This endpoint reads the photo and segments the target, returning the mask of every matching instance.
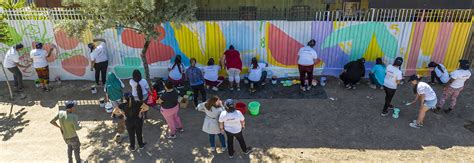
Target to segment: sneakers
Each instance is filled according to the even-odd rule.
[[[232,87],[229,88],[231,92],[232,91],[235,89]]]
[[[369,87],[373,89],[377,89],[378,88],[374,85],[370,85]]]
[[[311,90],[311,86],[307,86],[306,90],[309,91]]]
[[[223,152],[227,151],[227,147],[222,147],[221,150]]]
[[[420,128],[424,125],[420,124],[418,124],[416,120],[413,120],[413,122],[409,124],[410,127],[419,129]]]
[[[220,90],[216,87],[212,87],[212,90],[214,91],[218,91]]]
[[[143,142],[143,144],[139,146],[139,149],[144,149],[144,148],[147,143],[145,142]]]
[[[211,147],[211,152],[215,152],[216,151],[216,147]]]
[[[176,135],[169,135],[165,137],[168,139],[175,139],[176,137]]]
[[[447,109],[446,109],[443,111],[447,114],[453,110],[450,108]]]
[[[347,89],[351,89],[351,86],[349,85],[345,85],[346,90]]]
[[[184,129],[182,128],[177,128],[177,131],[182,132],[184,132]]]
[[[243,153],[247,155],[250,154],[253,150],[253,148],[252,147],[248,147],[246,152]]]
[[[129,146],[128,149],[133,152],[134,151],[136,151],[135,147]]]
[[[240,87],[236,87],[238,88],[235,90],[240,91]]]
[[[382,112],[381,115],[383,117],[387,116],[389,113],[387,110],[386,112]]]
[[[229,159],[233,159],[234,157],[235,156],[231,155],[230,154]]]
[[[300,87],[301,91],[305,92],[306,90],[306,88],[304,87]]]

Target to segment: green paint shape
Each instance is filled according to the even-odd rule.
[[[7,28],[10,35],[12,39],[11,41],[4,43],[9,46],[13,46],[14,45],[22,42],[22,36],[18,34],[18,33],[15,29],[15,28],[8,26],[8,28]]]
[[[381,49],[384,54],[383,55],[388,58],[395,58],[396,54],[396,50],[398,46],[396,38],[390,33],[385,24],[377,22],[372,22],[368,23],[364,23],[341,28],[333,32],[327,37],[325,39],[321,47],[322,49],[335,46],[342,42],[352,41],[352,47],[350,56],[350,60],[355,60],[362,57],[366,52],[370,44],[373,35],[375,35],[377,42]]]
[[[144,77],[144,69],[142,66],[142,62],[140,58],[136,57],[124,57],[123,60],[123,65],[117,66],[114,67],[115,74],[120,78],[128,78],[132,77],[132,74],[135,69],[137,69],[142,73],[142,77]]]

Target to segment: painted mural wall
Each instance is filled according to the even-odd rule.
[[[297,76],[297,51],[313,38],[317,43],[315,48],[322,62],[316,66],[315,75],[338,75],[342,70],[343,65],[349,61],[364,57],[367,61],[366,66],[369,70],[374,65],[376,57],[382,57],[386,63],[391,63],[398,55],[405,59],[403,69],[406,75],[417,73],[426,73],[427,62],[434,61],[445,64],[450,71],[457,68],[458,60],[462,57],[472,22],[375,22],[353,21],[201,21],[178,26],[172,23],[165,23],[155,29],[163,34],[151,43],[147,55],[152,77],[162,77],[167,75],[167,67],[176,55],[181,55],[188,66],[190,58],[196,58],[200,65],[205,65],[210,58],[218,59],[230,45],[234,45],[236,49],[240,51],[245,65],[249,65],[251,58],[256,57],[261,61],[269,63],[273,75],[280,76]],[[26,79],[35,79],[36,75],[29,57],[29,52],[35,42],[43,42],[47,50],[53,43],[59,47],[59,51],[48,59],[52,79],[58,76],[62,79],[87,80],[93,80],[93,72],[89,70],[89,56],[90,52],[86,45],[94,38],[103,38],[107,40],[106,44],[109,57],[109,71],[114,71],[122,78],[129,78],[133,69],[142,69],[139,55],[144,42],[144,36],[129,29],[118,28],[105,31],[102,35],[94,36],[90,33],[81,40],[70,38],[61,30],[54,30],[54,24],[50,21],[17,20],[8,22],[15,37],[13,43],[22,43],[27,46],[21,53],[21,64],[29,66],[21,69]],[[9,46],[0,44],[0,59],[2,59]],[[6,79],[1,75],[0,80]]]

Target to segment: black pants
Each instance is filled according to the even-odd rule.
[[[436,74],[435,71],[431,71],[431,82],[434,83],[435,83],[435,78],[440,84],[444,84],[441,80]]]
[[[384,90],[386,94],[385,99],[385,104],[383,109],[383,113],[387,113],[389,107],[394,107],[391,104],[391,102],[396,91],[396,89],[392,89],[385,86],[384,85]]]
[[[101,77],[103,85],[104,83],[105,85],[106,79],[106,74],[108,66],[108,61],[104,61],[104,62],[95,63],[94,65],[95,73],[95,80],[97,85],[99,85],[99,78]]]
[[[249,80],[249,82],[251,86],[251,88],[255,89],[264,82],[267,77],[267,71],[262,71],[262,74],[260,79],[258,80],[260,81],[253,81]]]
[[[7,68],[12,74],[13,72],[14,82],[14,86],[18,88],[19,89],[23,88],[22,74],[18,67],[14,67],[12,68]]]
[[[242,131],[238,133],[234,134],[227,131],[225,131],[225,132],[227,136],[227,140],[228,150],[229,156],[233,156],[235,151],[234,150],[234,145],[233,147],[234,140],[234,136],[237,139],[243,152],[247,152],[247,147],[245,141],[243,137]]]
[[[138,143],[139,147],[142,147],[143,145],[142,132],[143,124],[143,120],[139,118],[130,118],[126,120],[126,126],[129,136],[130,142],[130,146],[133,148],[135,148],[135,136],[136,136]]]
[[[206,101],[207,99],[206,93],[205,89],[204,84],[200,84],[202,85],[191,86],[191,87],[193,91],[193,98],[195,106],[199,105],[198,104],[198,93],[200,92],[202,97],[202,101]]]
[[[350,73],[344,72],[340,75],[340,79],[343,81],[344,85],[344,86],[349,85],[353,86],[354,85],[360,81],[361,79],[361,77],[354,77],[349,74]]]

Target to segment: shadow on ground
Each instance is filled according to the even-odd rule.
[[[22,132],[25,127],[27,127],[30,121],[24,119],[24,115],[28,112],[23,108],[13,113],[8,114],[4,113],[0,113],[0,137],[2,137],[2,141],[7,141],[11,138],[16,134]]]

